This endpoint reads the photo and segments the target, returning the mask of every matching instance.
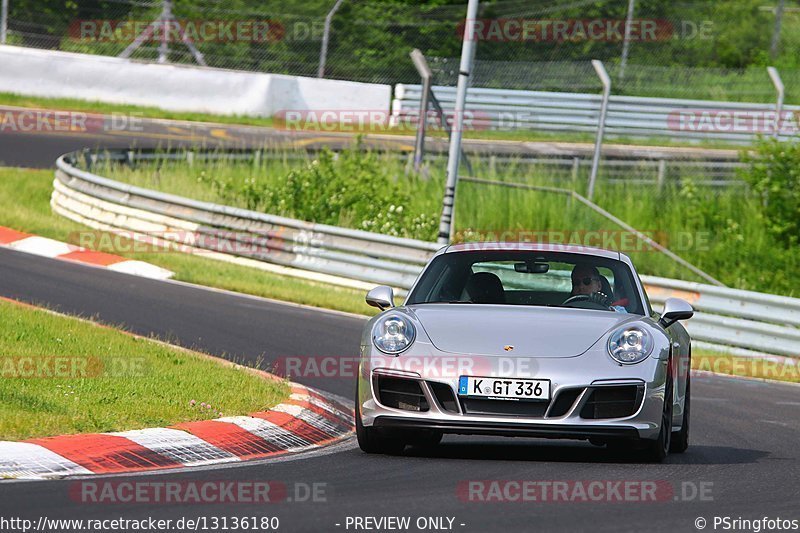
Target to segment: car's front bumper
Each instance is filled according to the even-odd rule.
[[[386,431],[397,432],[423,430],[436,430],[444,433],[577,439],[654,439],[658,436],[663,408],[664,386],[667,368],[666,361],[653,358],[636,365],[624,366],[612,363],[600,354],[588,354],[581,357],[537,360],[534,373],[516,374],[503,376],[548,379],[552,383],[550,400],[534,415],[468,412],[463,398],[456,396],[458,376],[427,375],[423,372],[400,372],[372,367],[363,358],[358,389],[359,410],[363,426]],[[611,388],[637,386],[641,397],[630,413],[620,417],[586,418],[586,403],[592,401],[592,392],[599,389],[607,391]],[[416,411],[388,406],[380,402],[380,394],[376,392],[376,377],[387,375],[417,382],[424,397],[425,410]],[[456,403],[446,408],[434,387],[449,386]],[[573,390],[574,398],[566,408],[555,409],[559,395]]]
[[[452,434],[489,435],[495,436],[548,438],[565,439],[585,439],[589,438],[612,439],[635,439],[642,438],[639,430],[634,427],[623,425],[578,425],[511,422],[498,422],[467,420],[454,421],[450,420],[421,419],[409,417],[384,416],[375,417],[372,427],[393,430],[434,430]]]

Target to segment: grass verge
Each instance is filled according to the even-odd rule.
[[[175,252],[163,253],[112,250],[112,253],[154,264],[173,271],[177,280],[308,305],[362,314],[374,314],[374,309],[365,304],[363,292],[352,289],[336,287],[295,278],[277,275],[241,266],[229,264],[195,255],[188,255]],[[0,168],[0,203],[0,225],[79,245],[78,232],[87,231],[86,227],[54,214],[50,208],[49,201],[52,190],[53,170]]]
[[[74,433],[118,431],[151,427],[161,427],[181,422],[216,418],[222,415],[241,415],[268,409],[288,396],[288,386],[284,382],[265,379],[243,368],[237,368],[205,356],[117,331],[82,320],[0,300],[0,310],[4,327],[0,329],[0,398],[4,407],[0,412],[0,440],[15,440]],[[200,403],[209,403],[212,408],[201,408]]]
[[[88,113],[105,114],[119,113],[132,114],[145,118],[178,120],[267,127],[271,127],[273,123],[272,118],[262,117],[254,117],[239,115],[220,115],[205,113],[171,111],[156,107],[108,103],[69,98],[51,98],[31,96],[4,92],[0,92],[0,105],[57,110],[79,111]]]

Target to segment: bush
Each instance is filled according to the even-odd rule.
[[[383,234],[434,241],[438,226],[438,213],[428,205],[412,201],[412,195],[418,192],[421,178],[416,176],[400,177],[395,174],[403,167],[397,164],[387,164],[387,156],[366,149],[358,142],[337,154],[326,148],[319,153],[315,159],[297,168],[292,169],[279,179],[264,176],[261,168],[257,168],[242,179],[241,175],[221,172],[201,173],[198,181],[210,186],[222,203],[245,207],[249,209],[317,223],[349,227]]]
[[[741,177],[748,182],[756,193],[760,194],[762,199],[760,216],[765,221],[767,230],[788,248],[797,244],[800,239],[800,143],[783,143],[773,139],[761,139],[752,153],[744,153],[742,159],[750,165],[740,173]]]

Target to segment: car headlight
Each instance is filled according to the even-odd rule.
[[[381,351],[388,354],[398,354],[407,349],[413,342],[415,338],[415,328],[411,321],[400,315],[392,314],[378,320],[373,327],[372,337],[374,345]]]
[[[653,349],[654,344],[652,335],[644,328],[637,326],[625,326],[613,332],[608,341],[608,352],[613,359],[622,364],[632,364],[641,362],[649,356]]]

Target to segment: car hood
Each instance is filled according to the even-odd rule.
[[[596,310],[522,306],[463,304],[423,304],[409,307],[436,348],[441,351],[462,354],[561,358],[581,355],[610,330],[626,322],[634,321],[643,317],[636,315]],[[506,350],[506,346],[513,346],[513,350]]]

